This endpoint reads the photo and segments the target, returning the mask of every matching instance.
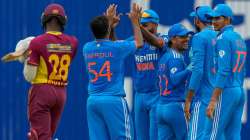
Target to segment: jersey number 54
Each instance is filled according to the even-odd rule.
[[[110,61],[105,61],[102,66],[99,72],[97,70],[93,69],[93,65],[94,66],[98,64],[95,62],[89,62],[88,65],[88,69],[89,73],[93,74],[94,76],[94,78],[93,78],[89,81],[93,83],[97,81],[99,77],[107,77],[107,79],[110,83],[112,75],[110,67]],[[106,70],[106,73],[104,73],[104,70]]]

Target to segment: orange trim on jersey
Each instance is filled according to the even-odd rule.
[[[49,31],[45,33],[55,35],[61,35],[62,33],[63,32],[55,31]]]
[[[40,64],[36,64],[38,63],[28,61],[28,64],[31,65],[38,66]]]

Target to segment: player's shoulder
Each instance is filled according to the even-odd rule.
[[[175,53],[173,52],[171,48],[169,48],[162,56],[161,58],[167,61],[167,60],[171,59],[175,57]]]
[[[122,46],[133,45],[131,44],[135,41],[131,40],[132,41],[128,40],[118,40],[114,41],[110,41],[109,43],[114,45],[116,47]]]
[[[33,50],[36,49],[40,49],[40,47],[43,47],[43,43],[45,39],[45,38],[44,34],[40,34],[42,35],[39,35],[34,38],[30,41],[29,48],[32,48]]]
[[[128,41],[133,41],[134,40],[134,36],[131,36],[126,39]]]
[[[197,46],[199,48],[201,47],[196,45],[196,44],[203,44],[203,43],[208,41],[206,40],[209,40],[208,36],[210,35],[208,34],[203,31],[197,33],[192,36],[192,47],[196,47]]]
[[[169,51],[169,55],[170,59],[174,59],[179,60],[177,59],[182,59],[183,55],[182,57],[182,54],[179,53],[172,49]]]
[[[201,38],[201,37],[203,33],[202,32],[198,32],[196,33],[192,36],[193,41],[195,39],[197,39]]]
[[[169,52],[165,52],[160,58],[159,60],[159,64],[163,64],[164,62],[164,64],[168,63],[170,57],[170,53]]]
[[[206,39],[209,33],[209,31],[207,30],[203,30],[199,32],[194,35],[193,38],[200,39]]]
[[[32,42],[39,42],[43,41],[46,37],[46,34],[41,34],[37,36],[33,39],[32,38]]]
[[[170,66],[170,65],[178,63],[182,61],[183,59],[181,54],[176,52],[177,51],[173,51],[171,48],[168,52],[164,53],[164,55],[162,56],[160,60],[161,60],[161,63],[164,63]]]
[[[85,51],[91,49],[95,48],[93,47],[96,46],[96,42],[95,44],[94,41],[90,41],[92,42],[88,42],[83,45],[83,50]]]
[[[49,37],[47,33],[42,34],[38,35],[33,39],[32,38],[31,44],[37,44],[35,45],[42,44],[48,40],[49,40],[50,37]]]
[[[173,54],[169,51],[165,52],[161,57],[161,59],[168,60],[172,55]]]
[[[205,35],[207,35],[207,37],[212,37],[217,36],[217,32],[212,28],[207,28],[204,32]]]
[[[228,30],[223,33],[224,37],[225,37],[229,39],[234,39],[241,38],[241,35],[237,32],[233,30]]]
[[[203,31],[200,37],[202,37],[199,39],[202,39],[200,40],[209,44],[212,44],[210,43],[211,41],[213,45],[214,45],[216,41],[215,41],[217,37],[217,32],[215,31],[211,28],[207,28],[207,29]]]
[[[64,38],[65,39],[66,39],[70,41],[72,45],[73,44],[75,47],[78,45],[78,40],[76,36],[70,35],[64,33],[62,34]]]
[[[235,37],[235,33],[234,33],[231,31],[225,31],[223,32],[217,36],[217,41],[224,40],[230,41],[231,40]]]

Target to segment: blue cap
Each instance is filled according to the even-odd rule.
[[[208,13],[211,13],[213,11],[211,7],[209,6],[198,6],[200,7],[196,7],[195,11],[191,12],[190,15],[191,17],[195,17],[204,22],[211,22],[211,20],[207,17]]]
[[[173,37],[178,36],[183,36],[188,35],[194,33],[186,28],[186,27],[179,23],[176,24],[172,25],[169,30],[168,33],[169,40],[171,40]]]
[[[220,4],[216,5],[216,6],[213,11],[208,14],[209,16],[213,17],[217,17],[221,16],[228,17],[232,19],[233,19],[233,13],[231,8],[226,4]]]
[[[159,24],[159,15],[154,11],[150,9],[146,10],[144,10],[141,17],[140,23],[142,24],[150,22],[154,23]]]

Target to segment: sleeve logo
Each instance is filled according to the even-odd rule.
[[[220,50],[219,52],[219,56],[222,58],[223,56],[224,58],[225,52],[224,50]]]
[[[174,74],[177,70],[176,66],[175,68],[174,66],[171,70],[171,73]]]

